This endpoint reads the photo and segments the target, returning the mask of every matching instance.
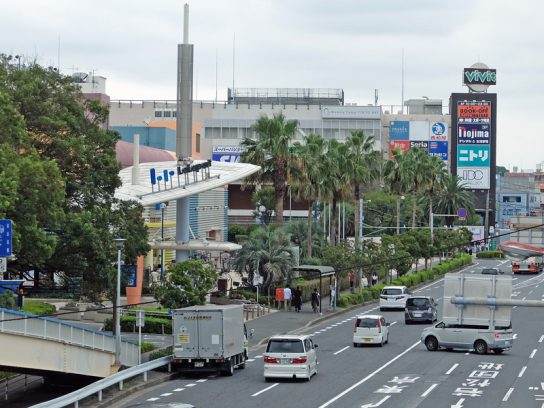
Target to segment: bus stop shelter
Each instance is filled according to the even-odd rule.
[[[331,288],[330,297],[332,301],[332,280],[335,274],[334,268],[330,266],[312,265],[301,265],[292,268],[292,272],[298,272],[303,277],[307,279],[312,279],[319,278],[319,284],[320,288],[319,291],[320,295],[323,293],[322,284],[324,277],[329,277],[329,284]],[[322,298],[319,305],[319,312],[322,313]]]

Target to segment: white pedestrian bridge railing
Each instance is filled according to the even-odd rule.
[[[56,318],[39,316],[18,311],[0,308],[0,333],[5,333],[64,343],[90,349],[113,353],[115,352],[115,337],[111,334],[73,324]],[[121,363],[125,365],[130,366],[137,364],[138,360],[139,347],[137,343],[129,340],[123,340],[121,350]]]

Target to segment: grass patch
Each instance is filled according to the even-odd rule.
[[[34,300],[28,299],[24,299],[24,305],[22,310],[27,313],[30,313],[38,315],[48,315],[56,313],[56,307],[48,303],[41,301]]]
[[[146,342],[142,342],[140,348],[141,346],[141,352],[144,353],[151,351],[155,349],[155,346],[151,343]]]
[[[164,357],[169,356],[173,354],[173,348],[172,346],[168,346],[168,347],[161,349],[158,350],[152,353],[151,354],[149,359],[150,361],[156,359],[158,359]]]

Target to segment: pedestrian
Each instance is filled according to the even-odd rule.
[[[292,292],[289,285],[287,285],[284,290],[284,296],[285,308],[290,311],[291,309]]]
[[[312,291],[311,300],[312,308],[314,313],[316,313],[318,310],[320,303],[320,296],[318,291],[315,287],[313,293]]]
[[[372,286],[376,285],[378,281],[378,277],[375,271],[374,273],[373,271],[372,276]]]
[[[354,293],[355,287],[355,277],[356,277],[354,272],[352,271],[350,271],[349,275],[348,275],[350,287],[350,292],[353,293]]]
[[[292,302],[294,306],[296,312],[300,312],[301,308],[302,300],[302,291],[299,285],[297,288],[292,291]]]

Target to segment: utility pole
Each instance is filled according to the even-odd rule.
[[[489,213],[490,209],[489,208],[489,190],[490,192],[489,188],[487,191],[486,198],[485,218],[484,225],[485,225],[484,230],[484,243],[486,247],[488,247],[489,227]]]

